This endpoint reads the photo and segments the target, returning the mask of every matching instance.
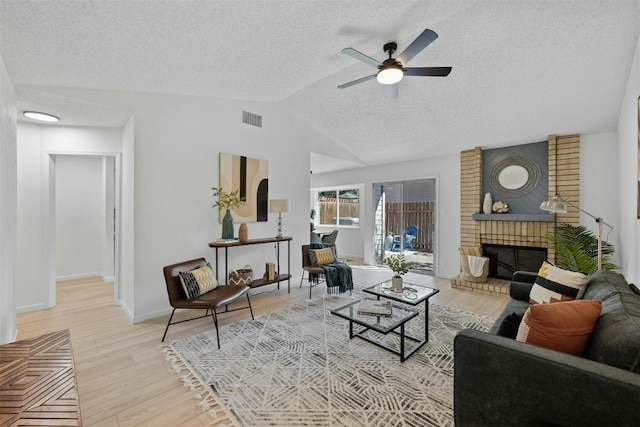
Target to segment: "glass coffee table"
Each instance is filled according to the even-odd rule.
[[[416,338],[405,333],[405,323],[419,315],[418,311],[393,304],[391,316],[387,316],[367,314],[358,314],[358,308],[361,300],[353,302],[342,307],[332,310],[331,313],[349,321],[349,331],[350,339],[358,337],[400,356],[400,361],[403,362],[425,344],[428,340],[428,299],[439,292],[439,290],[420,285],[405,283],[402,292],[391,291],[391,281],[386,281],[365,289],[364,292],[375,295],[378,300],[382,297],[405,304],[415,306],[422,302],[425,302],[425,333],[424,338]],[[392,333],[400,337],[399,348],[390,345],[378,339],[368,336],[367,331],[374,331],[385,335]],[[415,343],[413,347],[407,351],[405,340]],[[365,327],[358,331],[354,331],[354,324]]]

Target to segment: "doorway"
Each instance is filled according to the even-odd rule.
[[[408,181],[380,183],[374,184],[375,217],[374,235],[376,263],[381,264],[386,257],[403,253],[407,260],[415,262],[417,266],[411,271],[422,274],[433,275],[433,271],[435,252],[434,240],[435,236],[435,179],[426,179]]]
[[[49,289],[49,307],[56,306],[56,284],[60,274],[58,262],[60,248],[57,241],[56,235],[59,231],[57,218],[60,212],[58,212],[57,199],[62,195],[56,194],[57,163],[64,159],[98,159],[102,164],[101,188],[102,208],[101,220],[103,220],[102,235],[99,239],[102,250],[101,276],[104,281],[113,281],[113,298],[114,304],[119,304],[120,240],[119,232],[121,221],[119,213],[120,209],[121,179],[121,153],[104,153],[100,154],[88,153],[57,153],[51,152],[45,154],[46,158],[45,164],[46,214],[47,220],[45,228],[47,232],[46,244],[47,246],[45,262]]]

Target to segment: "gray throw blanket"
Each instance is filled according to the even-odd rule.
[[[334,294],[346,292],[347,290],[351,291],[353,289],[352,268],[345,263],[337,262],[336,263],[326,264],[322,266],[325,272],[327,287],[327,294]]]

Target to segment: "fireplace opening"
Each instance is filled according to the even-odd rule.
[[[541,248],[516,246],[483,244],[483,255],[489,258],[489,277],[511,280],[512,276],[515,271],[524,271],[537,272],[542,264],[547,258],[547,248]]]

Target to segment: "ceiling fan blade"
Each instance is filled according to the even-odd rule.
[[[348,82],[338,86],[338,88],[342,89],[361,83],[372,79],[376,77],[376,73],[372,75]]]
[[[381,63],[378,61],[352,48],[346,48],[342,50],[342,52],[356,59],[373,66],[378,67]]]
[[[415,67],[411,68],[406,68],[404,71],[404,75],[409,76],[437,76],[444,77],[448,76],[452,69],[452,67]]]
[[[406,65],[406,63],[419,53],[430,44],[438,38],[437,34],[431,30],[425,29],[396,59],[402,63],[400,64]]]
[[[389,99],[393,99],[397,97],[398,95],[398,84],[388,84],[390,85],[385,85],[386,87],[387,96]]]

